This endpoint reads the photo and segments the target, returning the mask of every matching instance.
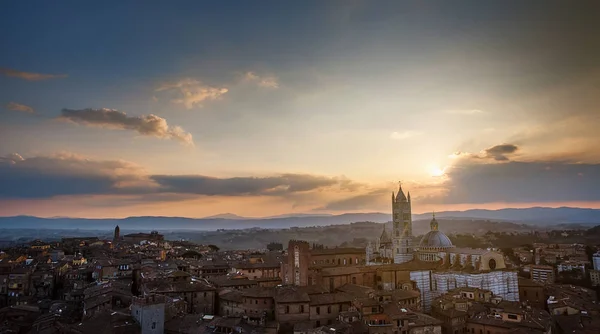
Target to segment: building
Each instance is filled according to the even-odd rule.
[[[394,263],[404,263],[412,260],[414,251],[413,246],[412,222],[410,191],[406,197],[400,184],[396,197],[392,192],[392,219],[393,223],[392,240],[394,251]]]
[[[489,271],[505,269],[506,267],[503,255],[495,250],[487,249],[456,248],[451,241],[439,228],[439,224],[434,214],[430,224],[430,231],[422,237],[417,247],[410,246],[410,258],[425,262],[440,263],[445,269],[476,271]],[[373,243],[369,243],[365,251],[367,265],[378,265],[390,263],[402,263],[408,261],[397,261],[398,255],[394,252],[394,258],[390,257],[390,242],[384,227],[381,237]],[[394,226],[399,225],[398,219],[402,214],[403,224],[407,228],[400,234],[409,233],[412,240],[412,220],[410,216],[410,195],[405,197],[400,187],[397,197],[392,196],[392,204],[394,220]],[[392,236],[392,242],[402,242],[406,244],[406,238],[396,241]],[[406,252],[406,249],[400,248],[401,252]],[[407,258],[405,253],[402,258]],[[396,229],[394,233],[399,234]]]
[[[598,253],[593,254],[593,266],[594,270],[599,271],[600,271],[600,252],[596,252]]]
[[[366,258],[369,263],[375,263],[388,264],[393,263],[393,250],[394,252],[392,240],[387,233],[385,225],[384,225],[382,233],[380,237],[375,241],[375,245],[373,245],[369,242],[366,251]]]
[[[411,261],[414,255],[414,251],[412,229],[412,221],[410,192],[406,196],[400,184],[397,194],[392,193],[392,234],[390,238],[384,228],[381,237],[373,244],[369,243],[366,250],[366,260],[367,264],[374,264],[403,263]]]
[[[116,242],[120,241],[120,229],[118,225],[115,228],[114,233],[113,242]]]
[[[519,300],[526,303],[531,306],[536,308],[543,309],[545,308],[547,299],[546,294],[544,290],[544,285],[540,283],[527,278],[519,277],[518,280],[519,296]]]
[[[164,333],[165,313],[165,309],[166,297],[159,295],[151,295],[139,298],[134,296],[131,307],[131,313],[141,328],[141,332],[145,334],[160,334]]]
[[[566,260],[568,261],[564,261],[557,265],[557,270],[559,273],[562,272],[572,272],[577,274],[581,277],[585,276],[586,272],[585,268],[586,264],[589,264],[589,261],[584,261]]]
[[[517,272],[508,270],[497,270],[494,271],[474,273],[449,271],[434,272],[432,275],[432,295],[436,297],[453,289],[466,287],[482,289],[491,291],[494,295],[502,298],[507,301],[519,301],[519,294],[518,277]]]
[[[280,272],[282,283],[300,286],[314,285],[320,283],[320,273],[326,269],[337,268],[345,268],[351,270],[351,268],[360,266],[365,263],[365,252],[363,248],[316,248],[311,249],[309,243],[305,241],[295,240],[289,240],[287,256],[282,259]],[[276,271],[271,272],[276,274]],[[251,275],[256,273],[250,273]]]
[[[598,270],[590,270],[590,278],[592,286],[600,286],[600,271]]]
[[[310,261],[310,247],[307,241],[291,240],[288,244],[288,259],[287,263],[282,263],[282,272],[284,275],[283,284],[291,284],[299,286],[305,286],[309,284],[308,275],[308,269]]]
[[[134,243],[139,243],[145,241],[155,242],[159,242],[164,240],[164,236],[160,234],[156,231],[152,231],[151,233],[140,233],[128,234],[123,236],[123,241]]]
[[[530,270],[531,280],[546,284],[551,284],[555,282],[555,277],[554,268],[550,266],[540,265],[531,265]]]

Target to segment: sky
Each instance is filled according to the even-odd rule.
[[[600,108],[600,3],[596,1],[294,1],[212,1],[182,1],[106,1],[95,3],[75,1],[1,1],[0,11],[0,216],[20,215],[86,217],[121,217],[147,215],[203,217],[227,212],[252,217],[297,213],[391,212],[390,197],[400,181],[413,198],[413,212],[543,206],[566,206],[600,208]]]

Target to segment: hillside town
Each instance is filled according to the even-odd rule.
[[[273,242],[261,249],[241,250],[222,250],[216,245],[202,245],[180,240],[167,240],[157,231],[121,235],[120,226],[115,227],[113,238],[108,240],[91,237],[63,238],[55,243],[37,240],[18,246],[4,249],[0,256],[0,333],[328,333],[411,334],[600,333],[600,305],[598,299],[600,280],[600,253],[593,249],[592,261],[588,260],[589,247],[577,244],[536,243],[511,249],[510,253],[494,248],[456,247],[443,232],[444,226],[432,215],[429,232],[418,239],[412,233],[411,197],[400,188],[392,196],[392,231],[387,231],[383,223],[380,237],[369,242],[367,247],[327,247],[301,240],[290,240],[286,245]]]

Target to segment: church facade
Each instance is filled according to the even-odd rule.
[[[373,242],[370,242],[366,249],[366,265],[373,265],[410,262],[414,259],[423,262],[439,263],[440,269],[455,270],[462,270],[472,272],[492,271],[506,268],[503,255],[495,250],[487,249],[456,248],[451,241],[439,228],[439,224],[434,214],[430,224],[430,231],[424,235],[416,246],[412,232],[412,221],[410,192],[406,197],[400,185],[397,194],[392,193],[392,213],[393,229],[391,239],[384,228],[381,236]]]
[[[392,194],[392,234],[390,238],[384,226],[381,236],[366,246],[366,265],[371,266],[395,264],[409,264],[416,267],[436,267],[432,270],[411,270],[411,279],[413,274],[422,295],[423,310],[428,311],[432,299],[454,288],[461,287],[471,287],[491,290],[496,295],[510,301],[518,301],[518,279],[516,271],[506,270],[503,253],[490,249],[456,248],[449,239],[439,228],[439,224],[434,214],[430,224],[430,230],[416,244],[412,232],[411,201],[409,192],[406,197],[400,185],[397,194]]]

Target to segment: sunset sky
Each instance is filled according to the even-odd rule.
[[[390,212],[390,196],[401,180],[405,190],[411,192],[414,213],[459,209],[546,206],[600,207],[600,1],[377,1],[147,1],[143,2],[107,1],[1,1],[0,11],[0,216],[21,215],[87,217],[120,217],[146,215],[201,217],[227,212],[253,217],[295,213]]]

